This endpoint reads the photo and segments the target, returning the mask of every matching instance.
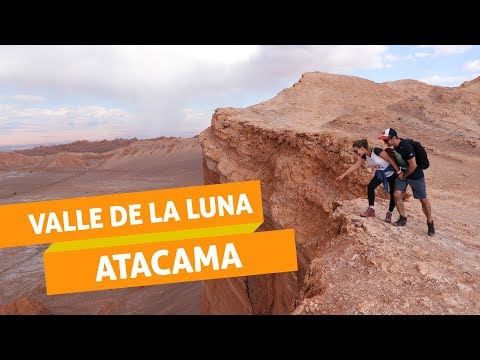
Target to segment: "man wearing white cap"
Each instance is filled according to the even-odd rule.
[[[405,226],[407,219],[405,212],[402,193],[405,193],[407,186],[411,186],[414,198],[420,200],[423,211],[427,217],[428,235],[432,237],[435,233],[434,225],[431,213],[431,206],[427,197],[425,179],[423,169],[417,165],[414,147],[410,143],[403,139],[398,138],[397,132],[392,128],[387,128],[379,138],[383,140],[389,146],[394,146],[394,150],[401,155],[401,157],[408,166],[407,170],[398,172],[398,177],[395,182],[395,189],[394,193],[395,203],[401,217],[392,225],[396,226]]]

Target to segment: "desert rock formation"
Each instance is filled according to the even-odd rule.
[[[480,313],[480,184],[480,78],[453,88],[428,85],[414,80],[377,83],[356,77],[315,72],[304,74],[299,81],[270,100],[247,108],[219,108],[213,115],[211,125],[198,136],[203,152],[204,179],[207,184],[261,179],[265,222],[260,230],[288,228],[295,228],[299,272],[207,281],[202,286],[202,312],[217,314],[416,314]],[[388,127],[394,127],[401,137],[409,137],[420,141],[427,149],[431,165],[425,172],[428,196],[431,201],[436,230],[434,238],[427,236],[426,221],[419,201],[406,197],[407,226],[398,229],[382,221],[388,205],[381,187],[377,188],[377,218],[362,219],[358,214],[367,207],[366,186],[373,174],[373,169],[366,166],[338,182],[334,179],[355,161],[351,145],[355,139],[367,138],[371,144],[382,147],[383,143],[376,138]],[[395,209],[394,220],[399,217]]]
[[[201,148],[197,138],[158,138],[146,140],[138,140],[117,148],[115,143],[109,145],[103,142],[81,143],[91,152],[56,152],[58,148],[37,150],[24,154],[16,152],[10,153],[0,152],[0,205],[25,202],[78,197],[199,185],[203,185]],[[0,314],[198,314],[200,305],[200,282],[195,282],[130,288],[50,296],[46,296],[42,254],[49,245],[39,245],[0,249]],[[108,147],[114,147],[111,151],[101,152]],[[74,143],[71,148],[78,149],[78,144]],[[61,148],[70,149],[67,143]],[[101,146],[96,150],[95,145]]]
[[[86,152],[103,153],[123,147],[127,146],[139,140],[135,138],[133,139],[118,139],[112,140],[90,141],[85,140],[77,141],[72,143],[47,146],[39,146],[28,149],[14,151],[18,153],[31,156],[38,156],[49,155],[68,152],[69,153],[82,153]]]

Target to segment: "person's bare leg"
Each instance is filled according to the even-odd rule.
[[[423,211],[427,218],[427,223],[431,223],[432,222],[431,207],[429,200],[426,198],[424,199],[420,199],[420,203],[421,201]],[[398,208],[398,205],[397,206]]]
[[[405,215],[405,211],[404,207],[403,200],[402,192],[397,190],[394,193],[394,197],[397,210],[399,212],[400,216],[404,217]]]

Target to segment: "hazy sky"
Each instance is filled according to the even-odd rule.
[[[214,110],[219,107],[245,107],[270,99],[283,89],[292,86],[305,72],[320,71],[359,76],[378,82],[406,79],[415,79],[431,84],[446,86],[455,86],[480,75],[480,46],[332,46],[98,46],[0,46],[0,146],[69,142],[82,139],[95,140],[119,138],[173,136],[191,137],[209,126]]]

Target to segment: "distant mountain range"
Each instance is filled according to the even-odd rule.
[[[69,143],[49,143],[39,144],[17,145],[10,145],[0,146],[0,152],[16,152],[25,155],[33,155],[37,156],[48,155],[64,152],[68,152],[81,153],[86,152],[103,153],[122,147],[129,145],[140,140],[136,138],[128,139],[117,138],[113,140],[108,140],[92,141],[82,140]],[[146,140],[151,140],[174,139],[178,137],[162,136],[150,139],[143,139]],[[198,138],[197,134],[191,138]]]
[[[136,138],[131,139],[122,139],[94,141],[80,140],[82,141],[76,141],[72,143],[52,145],[42,145],[34,147],[31,146],[27,149],[20,150],[15,148],[15,152],[25,155],[33,155],[37,156],[48,155],[65,152],[80,153],[88,152],[99,153],[103,153],[122,147],[129,145],[139,140]]]
[[[10,145],[0,146],[0,152],[5,152],[21,150],[27,149],[35,147],[43,146],[47,146],[56,145],[55,143],[49,143],[45,144],[38,144],[18,145]]]

